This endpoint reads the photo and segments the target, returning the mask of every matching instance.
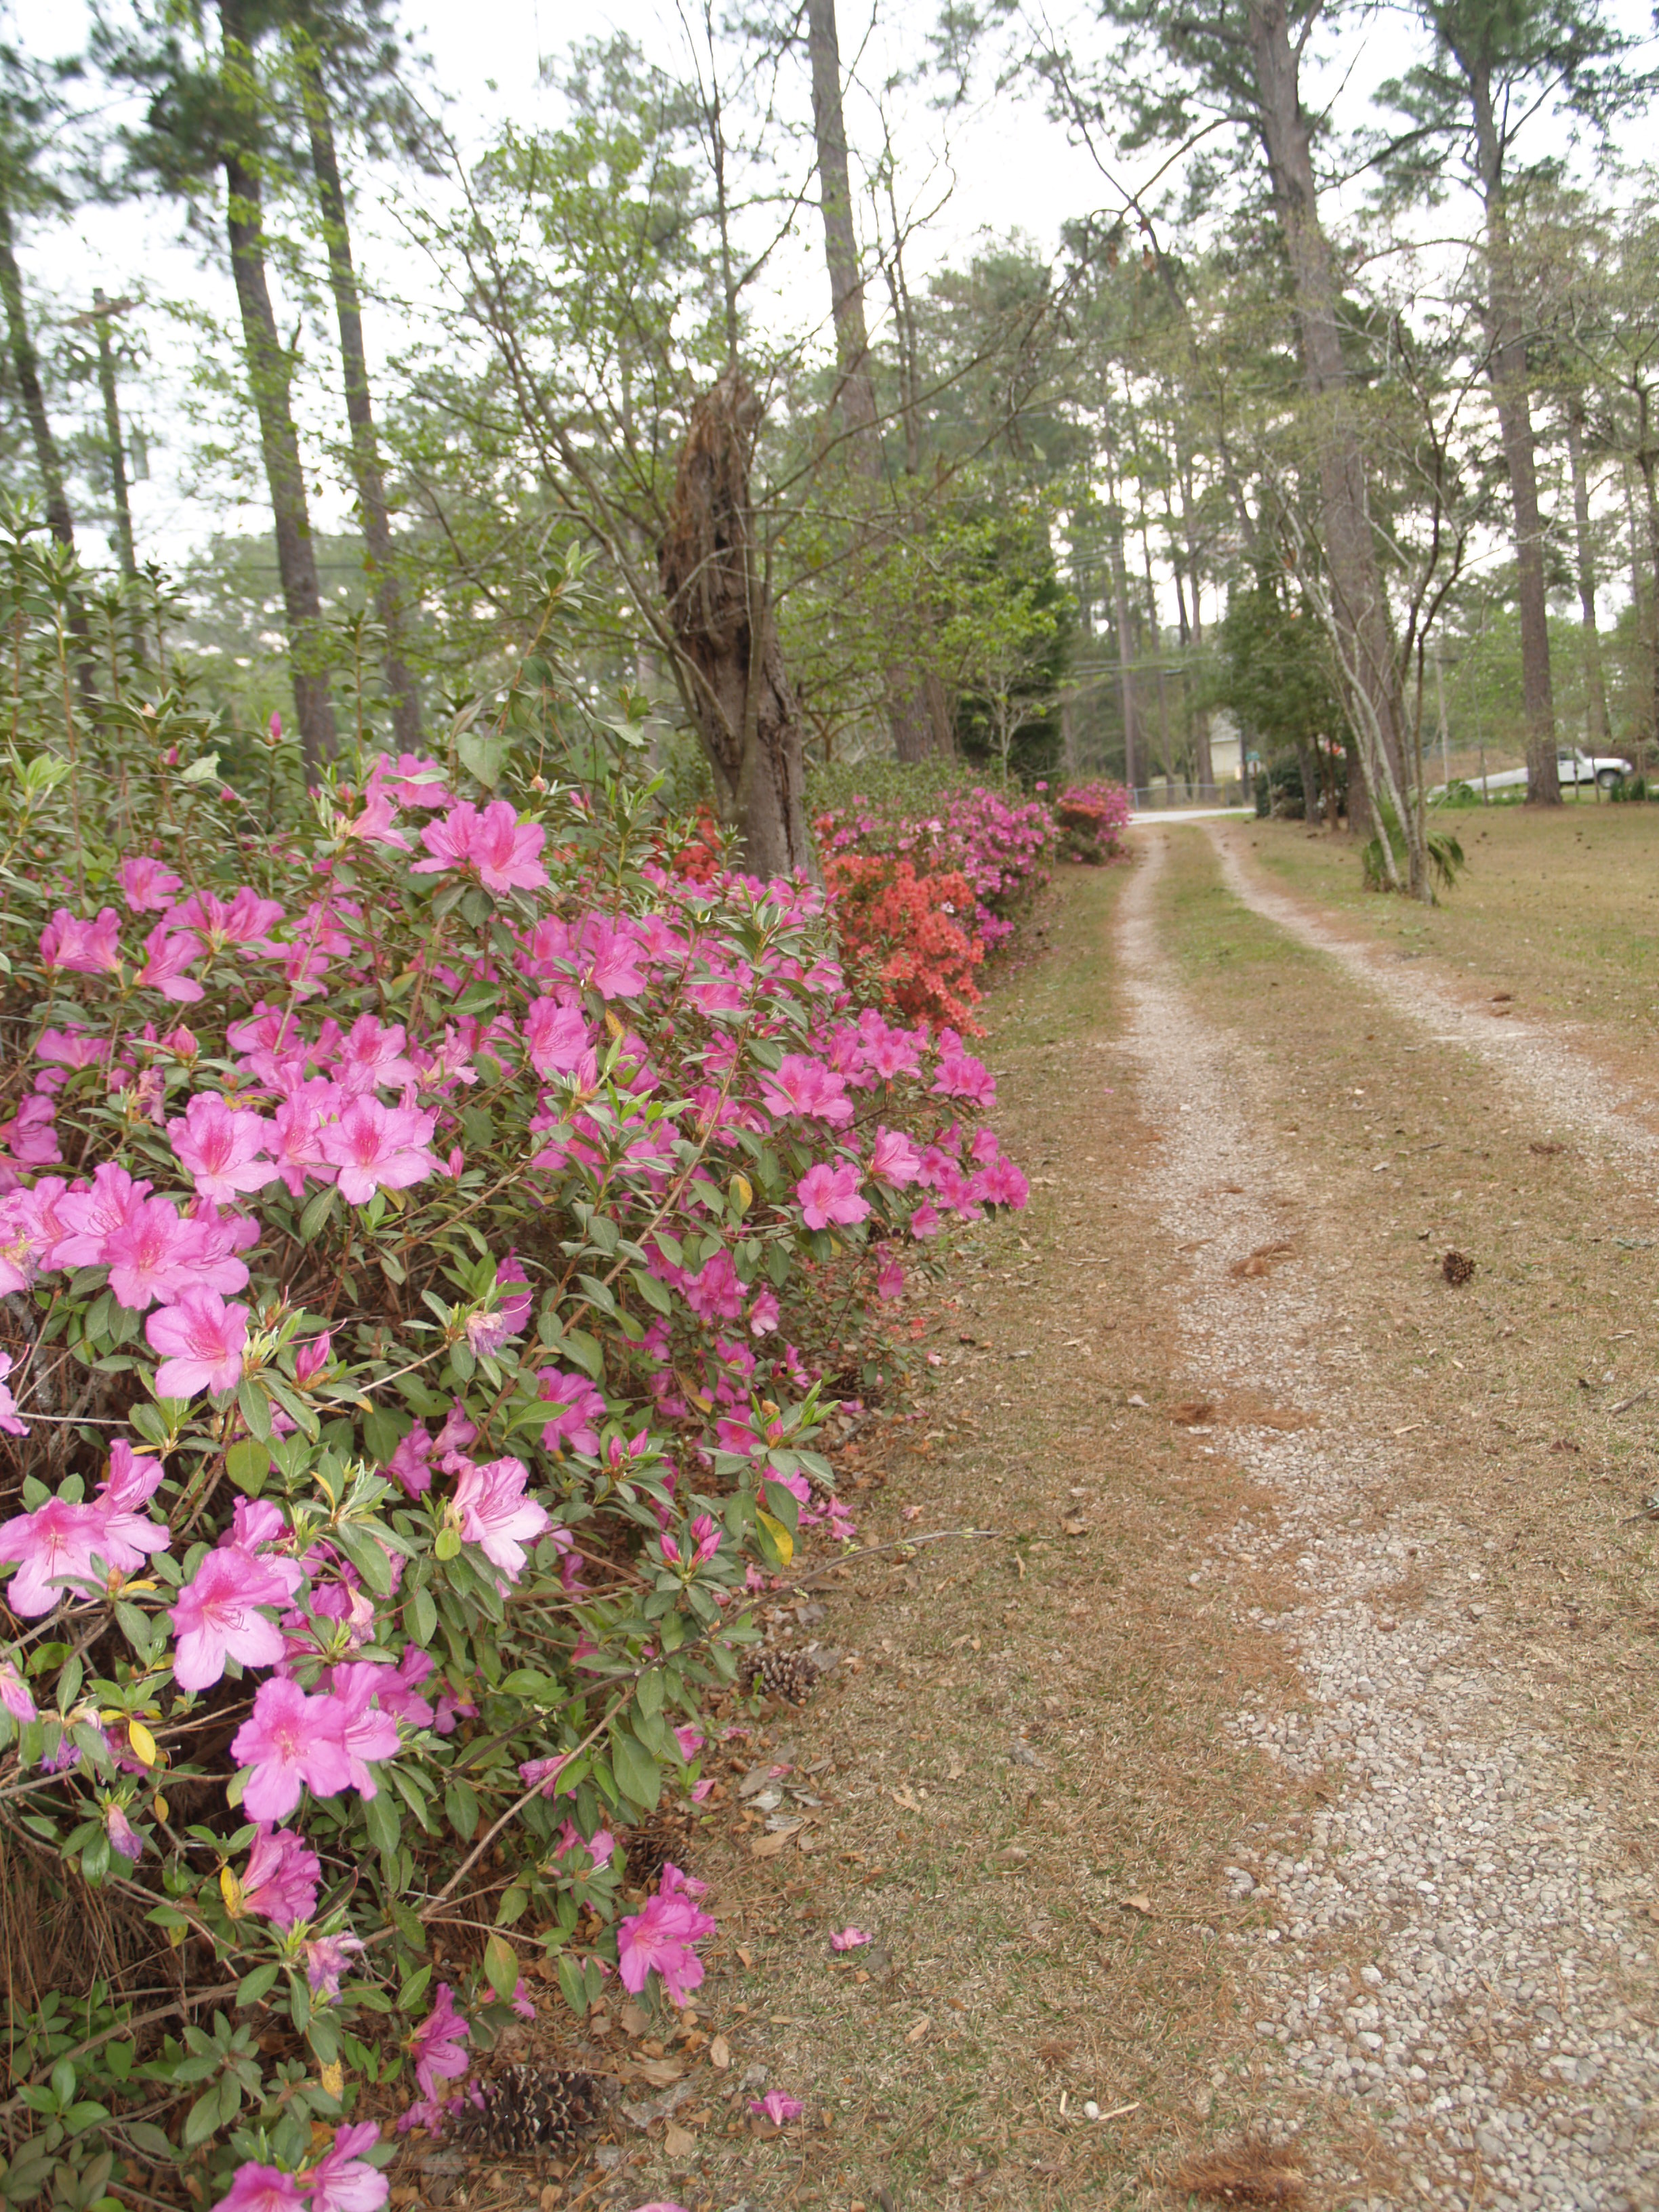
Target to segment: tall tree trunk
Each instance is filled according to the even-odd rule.
[[[1121,528],[1111,541],[1110,562],[1113,614],[1119,661],[1121,702],[1124,732],[1126,785],[1133,797],[1140,765],[1140,744],[1129,603]]]
[[[74,535],[61,456],[46,410],[36,351],[15,254],[10,204],[3,191],[0,191],[0,294],[3,299],[9,353],[33,448],[44,492],[46,521],[53,538],[72,551]]]
[[[1543,534],[1536,482],[1534,434],[1531,419],[1528,349],[1507,220],[1500,136],[1493,112],[1489,74],[1482,62],[1462,63],[1471,89],[1486,217],[1489,369],[1510,483],[1514,518],[1522,651],[1522,694],[1528,758],[1528,804],[1561,804],[1550,659]]]
[[[1577,581],[1580,602],[1587,710],[1587,733],[1591,753],[1605,750],[1610,740],[1595,598],[1595,565],[1591,526],[1588,477],[1583,438],[1585,418],[1582,403],[1576,395],[1570,399],[1567,414],[1567,440],[1574,514]]]
[[[840,407],[847,442],[849,474],[863,483],[866,507],[873,510],[880,498],[884,470],[853,213],[835,0],[808,0],[807,21],[817,175],[837,356]],[[940,731],[924,677],[896,656],[882,672],[888,719],[896,754],[901,761],[916,762],[940,747]],[[891,536],[872,511],[863,516],[863,528],[878,548]]]
[[[1246,28],[1259,96],[1258,117],[1293,285],[1306,388],[1311,404],[1329,598],[1327,623],[1338,653],[1350,719],[1358,739],[1366,790],[1375,812],[1385,805],[1395,814],[1406,837],[1410,892],[1426,900],[1431,896],[1420,827],[1404,795],[1404,720],[1393,629],[1373,544],[1364,461],[1348,398],[1348,375],[1342,356],[1338,286],[1329,245],[1319,221],[1309,122],[1299,98],[1299,51],[1291,40],[1285,0],[1250,0]],[[1396,883],[1397,872],[1386,830],[1382,836],[1385,872]]]
[[[417,690],[404,657],[404,617],[402,595],[397,577],[384,479],[368,381],[361,307],[327,92],[314,49],[300,47],[300,70],[313,174],[323,223],[338,330],[353,473],[373,582],[377,614],[386,641],[382,668],[391,702],[394,735],[400,748],[416,751],[421,744],[421,712]]]
[[[1651,614],[1647,641],[1650,656],[1650,713],[1644,726],[1638,772],[1645,773],[1646,744],[1650,741],[1659,746],[1659,443],[1655,443],[1650,397],[1644,389],[1638,392],[1639,441],[1635,458],[1644,482],[1645,506],[1648,602]]]
[[[698,398],[692,410],[658,564],[678,653],[678,672],[713,771],[721,817],[738,832],[744,866],[762,878],[817,872],[805,807],[804,735],[799,703],[784,668],[763,563],[754,544],[749,488],[750,460],[763,409],[737,369],[731,369]]]
[[[325,662],[320,596],[304,476],[291,403],[292,362],[280,339],[269,289],[264,256],[260,184],[256,172],[234,146],[221,155],[226,183],[227,234],[272,514],[279,573],[289,633],[290,672],[304,761],[310,773],[318,775],[337,752],[337,737]],[[222,33],[227,53],[246,58],[249,46],[241,0],[218,0]]]
[[[112,315],[122,311],[122,303],[109,304],[100,289],[94,288],[94,313],[112,501],[114,507],[118,560],[124,576],[135,580],[137,569],[125,453],[121,429],[111,325]]]

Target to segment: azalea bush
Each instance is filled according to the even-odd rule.
[[[1128,847],[1118,833],[1128,825],[1132,811],[1132,796],[1124,787],[1103,778],[1066,787],[1054,800],[1054,817],[1060,834],[1060,856],[1091,865],[1126,857]]]
[[[860,769],[821,781],[815,823],[836,926],[848,964],[884,1004],[913,1019],[974,1032],[973,1006],[981,994],[975,974],[988,952],[1007,941],[1046,874],[1056,833],[1044,799],[968,782],[957,772]]]
[[[15,684],[0,844],[9,913],[0,1008],[10,1040],[0,1107],[0,1832],[16,1923],[76,1928],[84,1975],[46,1991],[7,1953],[9,2091],[0,2101],[0,2203],[118,2204],[123,2190],[246,2211],[374,2212],[397,2129],[442,2129],[514,2012],[591,2007],[609,1978],[684,2003],[714,1924],[696,1883],[671,1867],[646,1902],[625,1896],[625,1832],[668,1794],[700,1795],[710,1704],[730,1690],[747,1639],[746,1600],[809,1534],[833,1545],[852,1534],[822,1446],[826,1418],[890,1382],[879,1312],[946,1222],[1024,1202],[1024,1182],[979,1117],[994,1087],[958,1036],[855,1001],[815,890],[709,871],[702,832],[665,820],[623,737],[580,784],[473,713],[438,759],[367,751],[273,835],[269,792],[300,789],[279,729],[267,765],[226,780],[208,713],[111,623],[108,692]],[[15,613],[20,671],[70,665],[70,603],[50,579]]]

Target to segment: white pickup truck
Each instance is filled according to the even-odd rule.
[[[1557,763],[1559,782],[1564,788],[1593,784],[1609,791],[1632,772],[1632,763],[1613,757],[1593,757],[1576,749],[1559,750]],[[1460,780],[1470,790],[1476,793],[1504,791],[1526,787],[1528,771],[1523,767]],[[1430,800],[1445,798],[1449,787],[1443,785],[1429,792]]]

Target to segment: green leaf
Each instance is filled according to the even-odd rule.
[[[640,1712],[653,1717],[661,1711],[664,1694],[663,1677],[659,1671],[653,1670],[641,1675],[635,1686],[635,1701]]]
[[[446,1814],[455,1834],[464,1842],[469,1842],[476,1832],[479,1816],[478,1802],[475,1793],[465,1781],[458,1778],[450,1783],[445,1792]]]
[[[519,1960],[512,1944],[501,1935],[493,1932],[485,1942],[483,1961],[486,1977],[495,1995],[504,2002],[510,2002],[516,1990],[520,1976]]]
[[[404,1436],[409,1432],[410,1425],[407,1419],[378,1406],[364,1416],[362,1425],[363,1437],[369,1453],[378,1464],[383,1465],[392,1458]]]
[[[401,1831],[401,1817],[397,1802],[390,1792],[381,1788],[374,1798],[365,1801],[362,1807],[365,1827],[374,1847],[384,1857],[396,1853]]]
[[[437,1611],[435,1602],[429,1590],[422,1584],[413,1588],[404,1608],[404,1626],[416,1644],[424,1647],[431,1643],[437,1628]]]
[[[458,739],[455,750],[464,768],[481,783],[492,789],[499,781],[511,750],[512,739],[505,730],[484,730],[476,725]]]
[[[630,1278],[641,1297],[656,1311],[666,1315],[672,1311],[672,1300],[668,1287],[642,1267],[635,1267],[629,1271]]]
[[[240,1383],[237,1393],[237,1404],[252,1435],[262,1443],[269,1439],[273,1431],[269,1396],[257,1378],[246,1376]]]
[[[529,1904],[529,1893],[520,1886],[513,1885],[504,1893],[496,1911],[495,1920],[498,1928],[511,1925],[524,1913]]]
[[[317,1192],[307,1204],[301,1216],[298,1229],[300,1242],[307,1243],[314,1240],[329,1218],[337,1195],[337,1186],[331,1184]]]
[[[569,2008],[579,2020],[585,2017],[588,2008],[588,2002],[583,1973],[579,1963],[568,1954],[562,1954],[556,1960],[556,1970],[562,1992]]]
[[[188,2148],[202,2143],[216,2132],[219,2124],[220,2083],[216,2082],[195,2100],[186,2117],[183,2132],[184,2143]]]
[[[233,1444],[228,1451],[226,1460],[227,1472],[232,1482],[250,1497],[258,1497],[271,1467],[271,1456],[264,1442],[245,1437]],[[269,1407],[266,1401],[266,1436],[270,1434]]]
[[[657,1762],[632,1734],[618,1729],[611,1735],[612,1768],[617,1785],[630,1800],[647,1811],[655,1808],[660,1795],[660,1775]]]
[[[253,1970],[244,1978],[239,1985],[236,2002],[239,2007],[252,2006],[264,1996],[276,1983],[280,1971],[276,1963],[268,1962]]]

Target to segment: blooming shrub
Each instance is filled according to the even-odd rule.
[[[678,1870],[640,1911],[623,1913],[613,1833],[698,1778],[707,1703],[735,1679],[749,1577],[787,1565],[803,1530],[850,1531],[817,1440],[830,1407],[881,1383],[878,1294],[902,1286],[905,1248],[1026,1192],[978,1115],[994,1087],[954,1029],[908,1026],[854,1001],[811,890],[677,872],[674,832],[649,827],[649,793],[626,779],[501,796],[446,761],[380,757],[317,799],[311,826],[273,837],[217,774],[204,720],[172,697],[125,708],[118,775],[48,750],[15,759],[3,829],[12,919],[1,1009],[12,1037],[0,1113],[0,1841],[15,1898],[101,1899],[172,2002],[149,2007],[103,1975],[64,1996],[11,1997],[11,2097],[0,2200],[97,2203],[125,2177],[164,2200],[373,2212],[387,2194],[376,2113],[436,2129],[481,2051],[537,1998],[586,2009],[610,1975],[684,2000],[713,1922]],[[147,827],[118,851],[88,834],[106,819]]]
[[[1060,836],[1061,856],[1093,865],[1127,856],[1127,848],[1116,833],[1128,824],[1132,810],[1132,796],[1124,787],[1103,779],[1066,787],[1054,802],[1054,817]]]
[[[856,786],[819,811],[815,822],[836,929],[849,967],[880,994],[882,1003],[915,1019],[975,1030],[971,1008],[981,995],[974,974],[988,953],[1012,936],[1018,915],[1043,881],[1054,832],[1046,805],[947,779],[860,769]]]

